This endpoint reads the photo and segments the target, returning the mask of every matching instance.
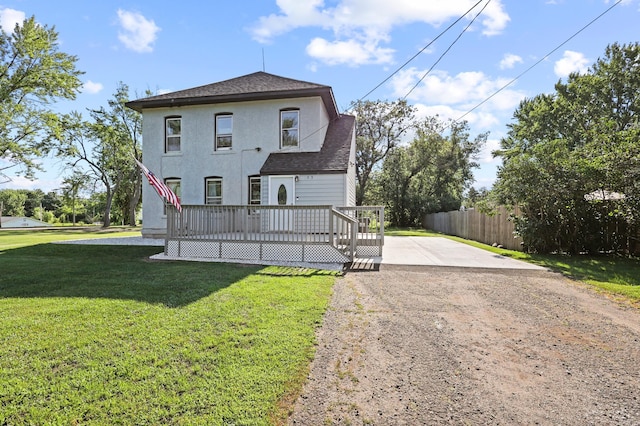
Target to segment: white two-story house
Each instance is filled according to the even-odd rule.
[[[177,193],[182,205],[257,205],[262,204],[355,206],[355,117],[338,112],[331,87],[282,77],[262,72],[251,74],[207,85],[131,101],[127,106],[143,114],[143,163]],[[149,185],[143,185],[143,237],[163,237],[166,232],[166,206]]]

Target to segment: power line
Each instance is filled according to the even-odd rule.
[[[459,40],[462,36],[469,28],[482,13],[486,8],[491,1],[492,0],[487,0],[487,1],[482,8],[469,23],[460,33],[457,37],[441,55],[436,61],[424,74],[409,91],[402,99],[406,99],[426,77],[442,59],[451,49]]]
[[[581,28],[560,44],[539,60],[500,88],[495,92],[454,121],[457,122],[461,120],[469,114],[487,102],[507,87],[516,81],[546,59],[579,34],[589,27],[623,1],[624,0],[617,0],[614,4]]]
[[[484,0],[479,0],[468,10],[451,24],[443,31],[439,34],[425,46],[404,63],[380,83],[355,102],[352,103],[352,105],[368,97],[372,93],[384,84],[407,65],[422,53],[428,48],[436,41],[454,26],[468,14],[480,4]]]

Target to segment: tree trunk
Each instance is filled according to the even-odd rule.
[[[103,228],[107,228],[110,227],[111,223],[110,218],[110,214],[112,203],[113,197],[113,193],[110,188],[110,187],[107,186],[106,197],[106,202],[103,220]]]
[[[137,208],[138,203],[141,195],[141,189],[140,180],[138,177],[137,181],[136,188],[130,200],[129,205],[129,210],[128,214],[129,220],[129,226],[137,226],[136,216]]]

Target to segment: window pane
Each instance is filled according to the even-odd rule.
[[[167,138],[167,145],[166,149],[168,152],[171,151],[180,151],[180,142],[181,138],[178,136],[172,136]]]
[[[293,147],[298,146],[299,139],[298,130],[299,111],[281,111],[281,147]]]
[[[277,196],[277,200],[279,205],[285,205],[287,201],[287,190],[284,184],[281,184],[278,190]]]
[[[221,115],[216,117],[216,149],[225,148],[232,148],[232,137],[233,119],[232,115]]]
[[[206,204],[222,204],[222,179],[208,179],[206,182]]]
[[[232,132],[232,116],[226,115],[224,116],[217,116],[217,123],[216,125],[218,134],[231,134]]]
[[[297,146],[298,144],[298,134],[297,130],[283,130],[282,139],[282,145],[285,146]]]
[[[174,135],[180,135],[181,133],[181,119],[179,118],[176,118],[172,119],[167,119],[166,122],[166,130],[167,136]]]
[[[166,133],[165,152],[174,152],[182,150],[180,144],[181,142],[181,118],[169,118],[165,120],[166,128]]]
[[[180,180],[166,180],[166,184],[176,195],[180,200],[181,194],[181,189]]]
[[[217,139],[217,148],[231,148],[232,146],[232,136],[230,135],[228,136],[218,136]]]
[[[293,129],[291,128],[297,129],[298,127],[298,111],[284,111],[286,112],[282,112],[282,128],[285,129]]]
[[[208,196],[213,197],[217,197],[221,195],[221,186],[219,181],[210,181],[208,184]]]
[[[261,198],[261,181],[259,177],[251,177],[250,180],[249,203],[249,204],[254,205],[260,204]]]

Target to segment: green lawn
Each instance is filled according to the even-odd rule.
[[[609,294],[621,296],[636,304],[640,303],[640,260],[636,259],[617,256],[579,256],[557,255],[544,255],[528,254],[507,249],[503,249],[453,236],[446,235],[423,229],[402,229],[392,228],[385,231],[385,235],[400,236],[420,236],[431,237],[436,236],[448,238],[505,256],[542,266],[561,273],[571,278],[585,282]]]
[[[252,425],[282,423],[303,383],[314,352],[314,334],[327,307],[335,274],[318,270],[272,267],[241,266],[214,263],[149,261],[148,257],[161,249],[151,247],[37,244],[55,239],[85,238],[65,232],[2,231],[0,238],[0,424],[219,424]]]
[[[129,227],[113,227],[104,229],[96,226],[91,227],[69,229],[62,227],[54,227],[43,230],[17,229],[0,229],[0,251],[8,249],[46,243],[54,241],[83,239],[134,236],[141,236],[140,231]]]

